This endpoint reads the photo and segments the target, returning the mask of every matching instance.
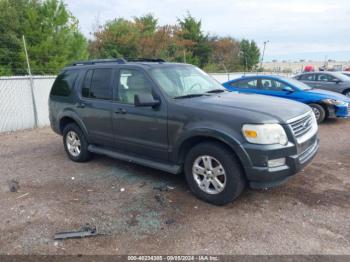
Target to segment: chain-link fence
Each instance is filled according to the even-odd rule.
[[[33,93],[31,87],[30,76],[16,76],[14,77],[0,77],[0,132],[5,132],[33,128],[37,126],[40,127],[49,125],[48,112],[48,98],[51,86],[56,76],[37,76],[33,77]],[[35,118],[35,110],[37,116]]]

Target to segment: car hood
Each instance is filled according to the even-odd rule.
[[[221,114],[236,115],[244,116],[257,123],[275,122],[284,123],[293,118],[297,117],[310,111],[310,109],[307,105],[287,99],[273,97],[269,96],[253,94],[247,94],[235,92],[222,93],[222,94],[206,96],[190,99],[184,99],[183,102],[192,107],[198,107],[205,110],[214,111]]]
[[[315,95],[321,97],[325,99],[331,99],[338,100],[346,102],[350,102],[350,98],[347,97],[341,94],[335,92],[318,89],[313,89],[309,90],[304,90],[309,94]]]

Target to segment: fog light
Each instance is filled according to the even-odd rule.
[[[268,167],[276,167],[285,165],[286,161],[286,158],[280,158],[278,159],[268,160]]]

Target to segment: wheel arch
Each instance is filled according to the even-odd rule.
[[[238,141],[234,138],[226,134],[215,131],[210,132],[206,131],[207,132],[197,132],[182,138],[178,144],[174,149],[174,151],[172,155],[172,159],[182,166],[183,166],[186,155],[190,149],[200,143],[207,142],[211,142],[218,143],[225,146],[228,150],[232,152],[233,154],[238,160],[243,170],[245,170],[245,166],[249,166],[250,161],[248,156],[246,152]]]
[[[67,124],[74,123],[81,129],[87,139],[88,137],[88,132],[86,127],[83,122],[75,112],[71,111],[64,111],[59,117],[59,130],[62,135],[63,133],[64,128]]]

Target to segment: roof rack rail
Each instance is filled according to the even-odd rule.
[[[165,60],[158,58],[127,58],[125,59],[129,62],[155,62],[162,63],[166,62]]]
[[[70,65],[73,66],[86,65],[90,65],[102,63],[115,63],[124,64],[128,62],[124,59],[122,58],[118,58],[116,59],[101,59],[85,61],[80,61],[74,62]]]

